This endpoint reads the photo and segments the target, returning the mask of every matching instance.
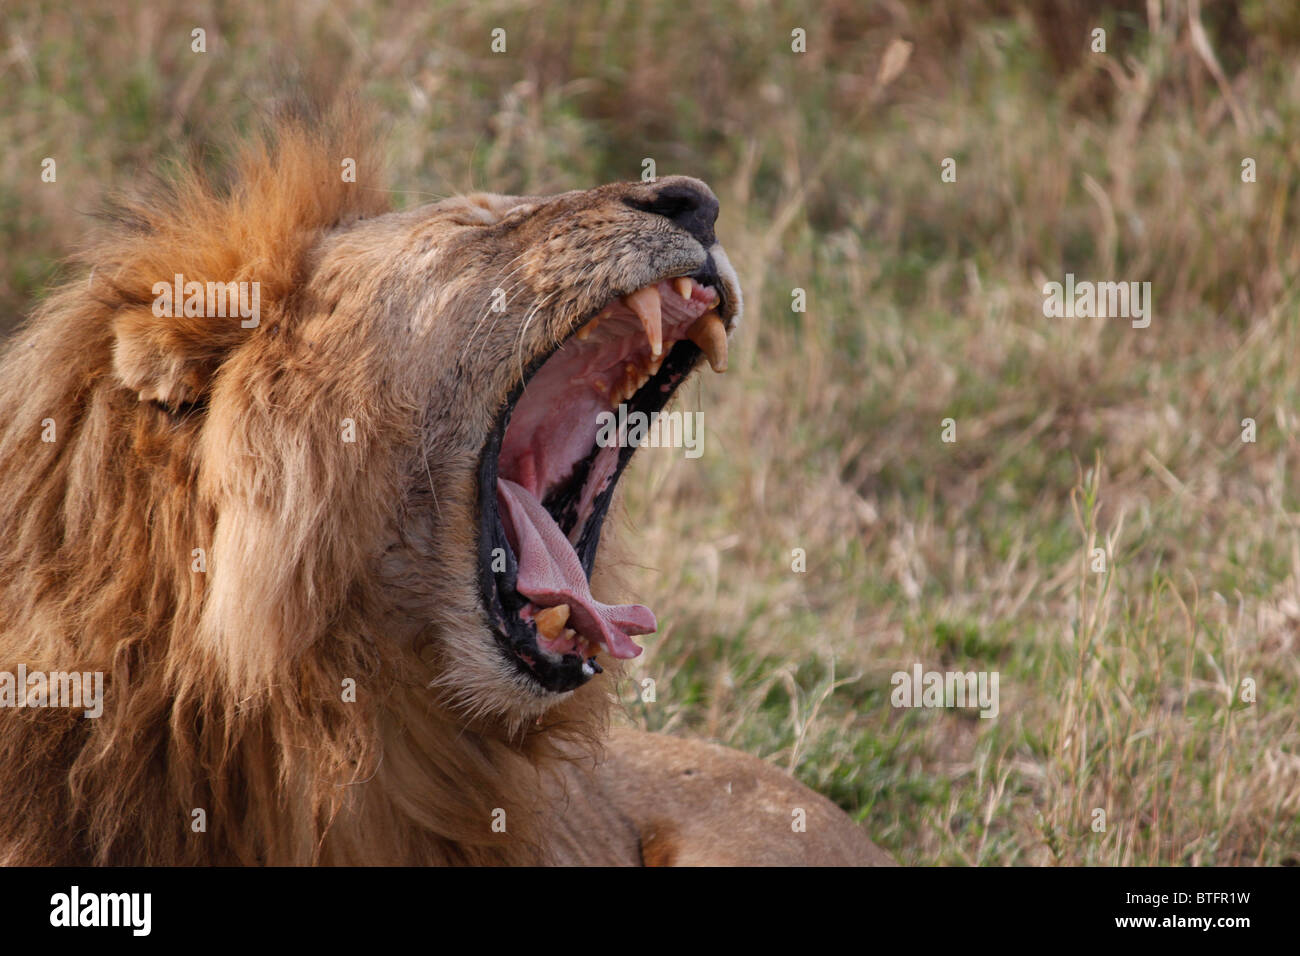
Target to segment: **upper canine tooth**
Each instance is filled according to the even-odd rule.
[[[538,632],[550,640],[556,639],[563,631],[569,617],[570,611],[568,603],[542,609],[534,615],[534,622]]]
[[[659,356],[662,352],[662,323],[661,298],[657,286],[647,286],[625,296],[624,300],[628,306],[640,319],[650,345],[652,356]]]
[[[678,295],[685,299],[689,300],[692,296],[693,280],[689,277],[678,277],[673,280],[673,285]]]
[[[687,337],[704,352],[712,369],[717,373],[725,372],[727,365],[727,334],[721,319],[716,311],[708,310],[687,330]]]

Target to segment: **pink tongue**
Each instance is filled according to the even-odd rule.
[[[498,497],[518,560],[517,591],[543,608],[568,603],[570,610],[569,625],[589,640],[598,635],[612,657],[622,659],[635,658],[643,650],[628,635],[653,633],[658,627],[653,613],[642,605],[606,605],[593,599],[578,556],[566,537],[538,499],[517,483],[498,477]]]

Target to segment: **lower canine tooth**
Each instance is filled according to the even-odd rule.
[[[553,640],[557,638],[565,628],[570,612],[568,604],[563,604],[546,608],[534,614],[534,621],[537,631],[548,639]]]
[[[727,334],[721,319],[715,310],[708,310],[687,330],[687,337],[704,352],[712,369],[717,373],[725,372],[727,365]]]

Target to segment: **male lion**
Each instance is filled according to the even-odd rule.
[[[359,124],[290,120],[242,154],[228,189],[189,169],[117,208],[106,233],[82,253],[88,270],[44,302],[0,366],[0,703],[0,862],[15,864],[889,863],[840,810],[761,761],[713,745],[608,729],[612,673],[656,623],[645,606],[601,603],[590,588],[604,518],[632,448],[596,446],[597,414],[620,402],[643,412],[658,410],[703,357],[720,370],[742,305],[736,277],[713,233],[718,203],[704,183],[681,176],[542,197],[475,195],[391,213]],[[94,717],[56,697],[54,673],[103,674],[102,714]]]

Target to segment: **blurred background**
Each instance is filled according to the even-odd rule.
[[[723,201],[718,231],[743,280],[748,307],[727,375],[697,377],[678,405],[705,413],[704,456],[647,448],[626,478],[630,588],[657,612],[662,626],[631,674],[655,679],[654,702],[625,684],[626,719],[654,730],[701,735],[760,754],[833,797],[905,864],[1295,864],[1300,861],[1300,524],[1296,278],[1300,257],[1300,5],[1284,0],[832,2],[309,2],[235,3],[0,4],[0,330],[7,331],[68,272],[65,258],[104,195],[187,150],[218,164],[232,129],[252,129],[289,83],[358,88],[387,128],[394,203],[403,208],[467,190],[543,193],[641,177],[642,163],[708,180]],[[889,675],[920,662],[925,670],[998,671],[1001,714],[985,721],[972,710],[893,709]],[[1149,329],[1118,319],[1044,318],[1042,285],[1069,272],[1090,280],[1151,281],[1155,307]],[[57,184],[40,181],[42,158],[57,158]],[[207,53],[191,52],[193,28],[205,28]],[[495,28],[506,30],[506,53],[490,52]],[[1257,422],[1256,442],[1243,442],[1243,418]],[[955,420],[956,442],[941,441],[943,419]],[[806,52],[792,52],[794,29],[806,31]]]

